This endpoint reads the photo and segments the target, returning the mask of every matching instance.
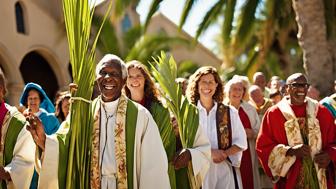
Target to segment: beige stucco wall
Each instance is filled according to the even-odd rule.
[[[49,64],[57,78],[58,84],[60,89],[65,89],[70,81],[70,76],[68,72],[69,55],[63,18],[61,4],[59,0],[23,0],[19,1],[11,0],[0,0],[0,60],[1,66],[4,70],[8,81],[8,87],[9,91],[8,98],[10,104],[17,105],[22,90],[24,86],[24,82],[19,69],[21,62],[25,55],[33,51],[38,52]],[[187,60],[191,60],[200,65],[211,65],[218,68],[221,62],[213,53],[200,44],[197,44],[193,49],[189,49],[179,46],[174,47],[171,52],[174,56],[177,62]],[[159,14],[153,17],[148,29],[148,33],[155,33],[159,32],[163,29],[167,34],[173,36],[179,33],[176,25],[163,15]],[[26,30],[27,34],[20,34],[16,31],[15,6],[15,2],[20,2],[23,8]],[[136,12],[134,7],[129,7],[127,11],[132,23],[136,25],[140,23],[139,14]],[[97,6],[96,13],[101,15],[105,12],[107,3]],[[193,38],[184,32],[178,34],[191,41]],[[121,24],[117,20],[117,31],[121,33]],[[102,56],[98,53],[97,60]]]
[[[8,81],[9,92],[8,97],[9,103],[14,104],[18,104],[19,97],[24,86],[24,82],[19,69],[21,62],[25,55],[32,51],[36,51],[48,61],[50,66],[57,77],[58,83],[61,88],[69,84],[70,78],[68,71],[68,64],[69,60],[67,43],[65,35],[65,30],[62,23],[49,14],[38,6],[38,1],[30,0],[20,1],[23,9],[27,34],[20,34],[16,31],[15,8],[15,3],[18,1],[10,0],[0,0],[0,22],[1,26],[0,43],[0,60]]]
[[[214,54],[208,49],[201,44],[199,43],[192,48],[187,48],[184,46],[176,46],[170,50],[173,55],[176,61],[179,62],[186,60],[191,60],[199,65],[204,66],[213,66],[217,68],[221,67],[221,60]],[[147,29],[147,33],[157,33],[163,31],[170,36],[179,36],[183,37],[193,43],[193,38],[184,31],[179,32],[177,25],[175,24],[161,13],[156,13],[153,17]]]

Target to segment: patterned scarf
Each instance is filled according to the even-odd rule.
[[[125,125],[127,105],[127,98],[123,95],[121,95],[118,103],[117,110],[115,130],[114,129],[115,137],[114,135],[115,143],[115,155],[117,167],[117,175],[116,173],[117,187],[119,189],[128,189],[127,183],[127,179],[126,156],[126,138]],[[100,166],[99,157],[99,148],[100,140],[99,142],[100,130],[100,108],[96,108],[94,112],[93,134],[92,143],[91,168],[91,177],[90,181],[91,189],[101,189],[101,182],[99,164]],[[96,107],[100,107],[100,99],[99,97]]]
[[[306,124],[308,131],[307,136],[309,145],[311,149],[311,154],[312,160],[315,155],[321,151],[322,147],[322,140],[319,122],[316,117],[318,107],[318,103],[313,101],[306,97],[307,104],[306,109]],[[286,98],[284,98],[278,105],[282,113],[286,119],[285,125],[285,129],[288,142],[289,146],[293,146],[297,144],[303,144],[304,142],[301,134],[300,127],[300,119],[296,117]],[[318,167],[317,163],[314,163],[319,184],[319,188],[327,188],[326,170]]]

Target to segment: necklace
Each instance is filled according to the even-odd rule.
[[[101,106],[103,107],[104,111],[105,115],[104,113],[106,119],[105,128],[105,138],[104,145],[102,151],[101,160],[102,162],[100,164],[100,170],[102,173],[102,168],[104,156],[105,151],[107,144],[107,140],[108,134],[107,129],[110,117],[111,118],[113,118],[114,114],[114,113],[110,115],[109,116],[106,110],[105,105],[102,104]]]

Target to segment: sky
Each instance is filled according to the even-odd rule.
[[[204,16],[206,12],[217,0],[198,0],[194,6],[183,28],[184,30],[192,36],[195,36],[198,26]],[[161,5],[159,11],[162,13],[176,24],[178,25],[179,21],[182,11],[185,0],[165,0]],[[200,37],[199,41],[204,45],[211,50],[215,48],[214,40],[214,36],[219,33],[219,26],[212,26]],[[137,12],[140,14],[140,18],[143,23],[149,10],[150,5],[153,0],[141,0],[137,8]]]

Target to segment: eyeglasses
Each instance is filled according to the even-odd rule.
[[[290,86],[294,88],[309,88],[310,84],[306,83],[290,83],[292,84],[287,84]]]

